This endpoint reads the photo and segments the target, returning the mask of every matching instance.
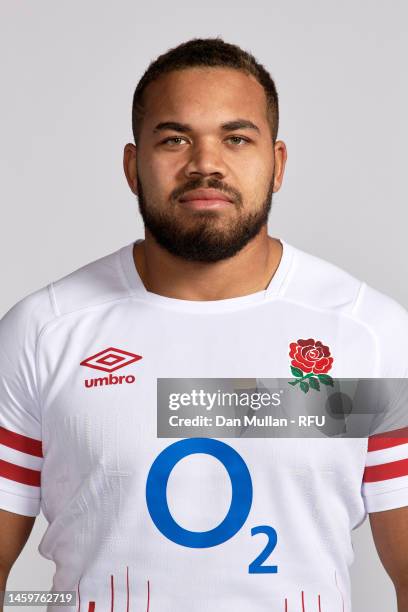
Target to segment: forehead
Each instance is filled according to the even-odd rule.
[[[199,67],[177,70],[161,76],[146,87],[144,98],[145,113],[143,122],[146,127],[159,120],[175,120],[192,124],[202,125],[207,122],[212,124],[217,123],[237,117],[243,117],[267,125],[267,117],[266,96],[263,88],[253,75],[248,75],[242,71],[234,69],[216,67],[206,68]]]

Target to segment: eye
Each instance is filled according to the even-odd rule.
[[[229,137],[229,140],[234,140],[232,139],[243,141],[247,143],[251,142],[250,141],[250,139],[240,136],[236,135],[234,136]],[[238,144],[237,142],[236,144]]]
[[[171,142],[173,142],[175,145],[174,141],[182,141],[183,139],[183,137],[169,137],[162,141],[162,144],[167,144]]]
[[[161,144],[168,144],[171,146],[177,146],[182,143],[186,139],[183,137],[173,136],[175,137],[169,137],[162,141]],[[242,146],[240,142],[245,143],[249,143],[252,141],[249,139],[241,136],[235,135],[236,136],[231,136],[226,140],[231,140],[236,141],[233,143]]]

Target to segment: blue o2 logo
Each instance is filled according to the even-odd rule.
[[[174,542],[183,546],[194,548],[206,548],[219,545],[231,538],[239,531],[247,519],[252,503],[252,483],[249,471],[242,457],[230,446],[220,441],[209,438],[191,438],[178,441],[171,445],[161,452],[152,465],[148,475],[146,487],[146,497],[148,509],[151,517],[156,526],[163,535]],[[224,520],[212,530],[201,532],[190,531],[183,528],[175,522],[170,513],[168,506],[166,492],[168,480],[172,470],[181,459],[196,453],[202,453],[210,455],[219,460],[225,467],[231,480],[232,490],[232,496],[230,508]]]
[[[161,452],[151,466],[146,483],[146,498],[148,510],[153,521],[157,528],[165,537],[179,545],[192,548],[208,548],[222,544],[234,536],[243,526],[250,512],[253,496],[252,481],[247,465],[239,453],[226,443],[210,438],[190,438],[175,442]],[[223,521],[212,530],[200,532],[187,530],[180,526],[172,517],[167,502],[167,484],[172,470],[181,459],[196,453],[201,453],[211,455],[221,462],[227,471],[231,481],[232,489],[232,497],[230,507]],[[267,565],[263,564],[274,549],[277,543],[277,533],[273,527],[266,525],[251,528],[251,535],[265,534],[268,540],[264,549],[248,567],[248,572],[252,574],[264,574],[277,573],[278,569],[276,565]]]

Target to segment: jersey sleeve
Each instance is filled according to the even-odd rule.
[[[37,389],[35,361],[36,357],[35,353],[38,329],[39,312],[44,309],[44,296],[42,291],[21,300],[0,320],[0,508],[15,513],[28,516],[35,516],[39,514],[41,505],[41,470],[43,461],[40,404]]]
[[[369,437],[368,442],[367,456],[363,479],[363,496],[367,513],[408,506],[408,427],[400,429],[374,435]]]
[[[377,335],[380,395],[384,397],[384,408],[378,413],[372,433],[368,438],[366,459],[362,485],[362,495],[367,513],[393,509],[408,506],[408,330],[408,312],[401,304],[372,288],[371,317],[376,313],[378,318],[372,327]]]

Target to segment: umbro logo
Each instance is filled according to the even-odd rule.
[[[79,365],[109,373],[109,376],[85,380],[85,387],[89,388],[98,386],[122,384],[124,382],[128,384],[135,382],[135,375],[111,375],[115,371],[136,362],[142,358],[142,356],[120,349],[109,347],[81,361]]]
[[[137,361],[143,358],[142,356],[112,347],[110,347],[98,353],[81,361],[80,365],[110,373]]]

